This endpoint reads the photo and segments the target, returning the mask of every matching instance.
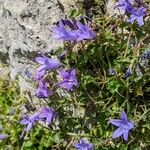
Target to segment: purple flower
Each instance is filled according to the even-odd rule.
[[[20,121],[20,124],[24,124],[27,125],[26,130],[26,132],[29,132],[35,124],[39,119],[39,116],[40,112],[37,112],[31,115],[32,116],[23,115],[23,120]]]
[[[131,77],[132,71],[130,67],[129,67],[126,72],[125,74],[125,78],[128,78],[130,75]]]
[[[8,137],[8,135],[6,134],[0,134],[0,140],[2,140]]]
[[[131,22],[132,24],[136,19],[137,21],[140,27],[141,26],[144,24],[143,17],[147,15],[146,9],[143,5],[142,7],[142,4],[140,0],[136,0],[136,3],[138,3],[139,7],[134,7],[132,4],[133,0],[119,0],[118,3],[120,3],[116,6],[117,7],[115,8],[120,7],[124,10],[125,10],[125,12],[129,13],[130,16],[127,20],[127,22]]]
[[[86,24],[85,25],[78,21],[76,23],[78,28],[79,29],[75,31],[77,36],[78,36],[77,39],[77,41],[81,41],[85,39],[92,39],[96,37],[96,36],[95,32],[91,30],[90,26],[91,22],[90,21]]]
[[[41,110],[41,114],[39,116],[40,119],[44,120],[47,125],[48,125],[52,122],[55,117],[56,119],[57,114],[56,113],[52,108],[42,107]]]
[[[64,59],[66,57],[67,53],[67,51],[66,50],[62,51],[62,52],[59,56],[60,59]]]
[[[114,7],[116,8],[120,7],[125,11],[129,13],[131,13],[133,11],[133,7],[131,3],[133,1],[129,0],[119,0],[118,3],[120,3],[116,6]]]
[[[142,55],[140,59],[139,64],[142,68],[146,68],[148,64],[150,57],[150,48],[148,48]]]
[[[39,86],[37,90],[36,88],[36,95],[41,98],[44,98],[52,95],[53,94],[51,90],[49,89],[47,84],[48,84],[46,81],[42,80],[39,81]]]
[[[51,70],[59,68],[61,65],[60,61],[57,59],[51,59],[47,57],[43,54],[42,55],[41,53],[42,57],[36,57],[36,61],[40,64],[42,65],[38,68],[37,67],[37,72],[40,72],[44,70]]]
[[[72,86],[77,86],[78,84],[76,77],[76,70],[75,69],[71,70],[70,69],[66,70],[62,69],[60,72],[60,74],[63,78],[63,81],[58,84],[60,88],[61,87],[65,88],[69,91],[74,87]]]
[[[142,58],[142,60],[149,59],[150,57],[150,48],[149,48],[143,53]]]
[[[6,134],[0,134],[0,140],[2,140],[8,137],[8,135]],[[0,124],[0,130],[4,129],[3,128]]]
[[[134,129],[134,122],[132,120],[128,120],[126,113],[123,111],[122,110],[120,119],[111,119],[110,122],[114,125],[118,127],[120,127],[113,133],[112,138],[114,138],[114,139],[122,135],[123,135],[123,138],[126,142],[128,139],[129,129],[130,131],[133,127]]]
[[[140,27],[141,26],[144,24],[143,17],[147,15],[146,8],[142,6],[140,7],[136,9],[135,8],[131,15],[127,21],[130,22],[132,22],[133,23],[136,19],[137,21]]]
[[[77,37],[74,31],[75,30],[70,30],[66,28],[62,20],[60,20],[59,23],[59,25],[51,28],[51,30],[53,33],[53,37],[57,39],[60,39],[68,41],[70,40],[74,41],[78,38]]]
[[[42,80],[43,76],[46,74],[46,70],[44,70],[40,71],[36,70],[36,75],[34,77],[35,80],[38,81]]]
[[[113,68],[109,68],[108,72],[110,76],[111,75],[115,75],[117,73],[115,69]]]
[[[79,150],[93,150],[93,144],[88,142],[85,138],[81,138],[79,143],[75,143],[73,144],[74,146],[75,147]]]
[[[92,39],[96,37],[96,35],[94,31],[93,32],[91,28],[90,27],[90,23],[91,23],[90,21],[86,22],[84,23],[86,24],[83,24],[79,21],[78,21],[73,18],[72,17],[72,22],[66,19],[59,21],[59,25],[56,26],[51,28],[51,30],[53,33],[53,37],[57,39],[60,39],[68,41],[81,41],[85,39]]]

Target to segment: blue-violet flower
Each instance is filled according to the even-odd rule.
[[[129,67],[126,72],[125,74],[125,78],[128,78],[130,75],[131,77],[132,71],[130,67]]]
[[[75,147],[79,150],[93,150],[93,144],[88,142],[85,138],[81,138],[79,143],[75,143],[73,144],[74,146]]]
[[[89,21],[84,24],[79,21],[78,21],[73,18],[72,21],[72,22],[66,19],[62,20],[59,21],[59,25],[56,26],[51,28],[51,30],[53,33],[53,37],[57,39],[60,39],[68,41],[81,41],[85,39],[92,39],[96,37],[96,34],[90,27],[91,22]]]
[[[51,58],[51,59],[47,57],[43,54],[42,55],[41,53],[42,57],[36,57],[36,61],[40,64],[42,65],[38,68],[37,67],[37,72],[39,72],[40,70],[40,72],[44,70],[51,70],[59,68],[61,65],[60,61],[59,60],[55,58]]]
[[[44,80],[40,80],[39,82],[39,86],[36,90],[36,95],[41,98],[45,98],[52,95],[53,93],[48,87],[48,83]]]
[[[65,88],[69,91],[73,88],[73,86],[77,86],[78,84],[78,82],[76,76],[76,70],[75,69],[71,70],[70,69],[66,70],[62,69],[59,74],[63,77],[63,81],[58,84],[60,88],[61,87]]]
[[[122,110],[120,119],[111,119],[110,122],[112,124],[118,127],[120,127],[113,133],[112,138],[114,138],[114,139],[122,135],[123,135],[123,138],[126,142],[128,139],[129,129],[130,131],[133,127],[134,129],[134,122],[132,120],[128,120],[126,113],[123,111]]]
[[[24,118],[20,121],[20,125],[21,124],[27,125],[26,130],[25,128],[26,132],[29,132],[35,124],[39,119],[39,116],[40,112],[37,112],[31,115],[32,116],[24,115],[21,117]]]
[[[44,120],[44,122],[48,125],[56,118],[57,114],[52,108],[44,107],[42,107],[41,110],[41,112],[39,116],[40,119]]]
[[[0,134],[0,140],[2,140],[8,137],[8,135],[6,134]],[[3,128],[0,124],[0,130],[4,129]]]

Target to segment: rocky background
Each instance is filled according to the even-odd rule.
[[[49,27],[55,23],[66,14],[69,10],[74,4],[74,2],[67,0],[59,0],[61,1],[55,0],[0,0],[0,58],[0,63],[5,64],[6,67],[0,69],[0,76],[5,78],[9,77],[12,79],[18,78],[22,93],[26,90],[32,90],[33,88],[31,82],[28,81],[29,77],[26,73],[27,72],[34,74],[36,65],[35,61],[35,57],[37,56],[39,51],[41,51],[49,53],[52,49],[56,49],[61,46],[61,48],[63,43],[52,38],[51,37],[51,33]]]
[[[44,52],[49,53],[52,49],[54,50],[58,48],[63,46],[63,43],[52,38],[49,28],[51,26],[55,23],[61,18],[68,14],[69,10],[75,7],[76,1],[68,0],[0,0],[0,20],[1,24],[0,25],[0,63],[4,64],[6,67],[0,67],[0,78],[9,78],[14,79],[17,77],[19,81],[20,88],[22,92],[28,90],[30,91],[34,89],[32,84],[27,73],[34,74],[36,66],[35,58],[38,54],[38,52]],[[88,0],[81,0],[81,2],[84,6],[85,10],[85,15],[90,15],[90,9],[94,4],[94,0],[86,1]],[[107,3],[107,11],[110,15],[114,15],[114,11],[110,8],[113,8],[114,2],[113,0],[109,0]]]

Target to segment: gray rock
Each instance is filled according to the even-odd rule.
[[[115,9],[115,7],[117,4],[118,3],[114,0],[106,0],[106,11],[109,16],[117,18],[119,14],[120,15],[121,15],[125,13],[122,9],[118,8]]]
[[[9,65],[10,75],[11,79],[19,78],[20,87],[22,92],[29,90],[29,91],[34,89],[31,82],[25,74],[26,69],[32,74],[34,74],[36,66],[35,60],[34,60],[37,55],[39,51],[48,52],[52,49],[56,49],[63,46],[63,43],[52,38],[49,28],[51,26],[55,23],[61,18],[63,17],[65,12],[68,12],[70,5],[69,0],[65,1],[65,0],[60,1],[54,0],[0,0],[0,23],[1,21],[0,28],[0,62]],[[35,94],[33,91],[33,95]]]

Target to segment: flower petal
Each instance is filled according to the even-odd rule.
[[[120,117],[122,121],[123,121],[127,122],[128,120],[127,116],[125,112],[126,111],[122,111],[121,113],[121,117]]]
[[[69,76],[68,72],[66,70],[62,69],[62,71],[61,69],[59,73],[62,77],[67,78]]]
[[[35,59],[38,63],[43,64],[45,63],[45,59],[42,57],[36,57]]]
[[[132,129],[133,127],[134,129],[134,122],[133,121],[129,121],[127,124],[128,130]]]
[[[139,26],[142,26],[144,24],[143,17],[144,16],[141,16],[137,18],[137,19]]]
[[[126,142],[128,139],[128,135],[129,131],[127,131],[123,133],[123,137]]]
[[[115,131],[112,136],[113,139],[114,137],[114,139],[120,136],[125,132],[127,131],[123,128],[121,127],[120,127],[116,130]]]
[[[79,29],[82,30],[86,27],[80,22],[78,20],[76,23]]]
[[[20,124],[28,124],[30,121],[26,119],[24,119],[20,121]]]
[[[111,118],[110,123],[118,127],[120,127],[122,122],[122,120],[118,119],[112,119]]]
[[[74,143],[73,146],[79,149],[80,148],[80,144],[78,143]]]
[[[38,72],[40,72],[48,68],[47,67],[46,65],[43,65],[39,67],[35,70]]]
[[[2,140],[8,137],[8,135],[6,134],[0,134],[0,140]]]
[[[76,69],[73,69],[70,73],[70,75],[75,76],[76,74]]]
[[[32,122],[31,124],[30,122],[27,126],[26,131],[29,132],[33,126]]]
[[[80,139],[80,144],[84,144],[88,142],[87,139],[83,138]]]

